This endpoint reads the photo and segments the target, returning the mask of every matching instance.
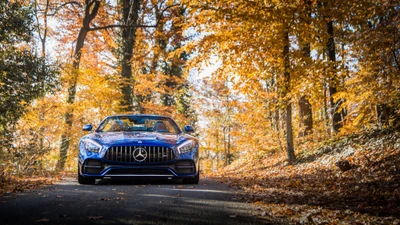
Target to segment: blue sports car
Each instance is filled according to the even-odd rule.
[[[95,131],[82,137],[79,144],[78,181],[81,184],[94,184],[96,179],[119,177],[134,177],[178,178],[183,179],[183,183],[197,184],[199,180],[199,143],[197,139],[189,134],[195,132],[191,126],[184,126],[184,134],[174,120],[167,116],[148,115],[124,114],[110,116],[104,119]],[[92,131],[92,125],[88,124],[83,127],[83,131]]]

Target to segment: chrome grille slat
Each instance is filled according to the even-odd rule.
[[[116,160],[117,161],[119,161],[120,151],[120,147],[117,148],[116,157],[117,155]]]
[[[124,149],[124,160],[126,163],[127,159],[127,146],[125,146]]]
[[[155,154],[155,146],[153,146],[153,157]],[[153,162],[155,162],[154,156],[153,158],[152,156]]]
[[[119,160],[121,155],[120,152],[122,147],[118,147],[120,148],[117,148],[117,156],[116,161],[121,161]]]
[[[114,151],[111,151],[111,160],[113,160],[113,157]]]
[[[147,154],[146,162],[150,162],[151,157],[150,154],[150,146],[146,146],[146,150]]]
[[[153,163],[166,162],[171,161],[175,159],[175,154],[173,153],[173,149],[167,147],[153,146],[115,146],[107,149],[107,151],[105,155],[105,159],[110,161],[121,162],[125,162],[142,163],[140,164],[147,163]],[[136,148],[140,148],[144,148],[147,153],[146,159],[142,162],[136,162],[133,157],[133,154]]]
[[[132,146],[129,146],[129,156],[128,159],[129,157],[129,162],[132,162]]]
[[[147,145],[145,148],[147,153],[148,153],[148,155],[145,160],[145,162],[149,162],[149,160],[151,156],[149,156],[149,153]]]
[[[118,161],[118,157],[119,147],[116,147],[114,154],[115,155],[114,160],[114,161]]]

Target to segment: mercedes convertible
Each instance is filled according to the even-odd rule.
[[[91,133],[84,136],[80,139],[79,146],[78,169],[78,182],[81,184],[94,184],[96,179],[103,179],[120,177],[137,178],[141,177],[148,178],[155,178],[182,179],[183,183],[196,184],[199,182],[199,143],[197,139],[190,134],[194,132],[193,126],[185,126],[183,132],[174,120],[169,117],[156,115],[147,115],[125,114],[123,115],[115,115],[105,118],[96,129],[92,132],[93,127],[90,123],[83,127],[83,131],[92,131]]]

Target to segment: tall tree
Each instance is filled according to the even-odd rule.
[[[82,23],[76,42],[73,58],[71,75],[72,77],[70,83],[68,84],[67,103],[70,107],[68,107],[67,111],[64,116],[66,126],[65,131],[61,136],[61,143],[59,159],[57,166],[58,170],[63,170],[65,165],[67,154],[70,144],[70,135],[71,129],[73,122],[73,115],[74,109],[71,107],[75,100],[76,91],[79,74],[79,70],[82,54],[82,50],[84,46],[85,40],[87,35],[90,30],[90,24],[97,14],[100,8],[101,0],[85,0],[84,11],[84,15]]]
[[[0,100],[0,139],[2,140],[1,151],[10,143],[11,138],[10,134],[12,131],[10,126],[16,124],[19,118],[24,114],[27,105],[53,87],[55,79],[55,72],[52,68],[45,64],[44,60],[34,54],[31,50],[29,45],[32,40],[34,28],[31,26],[33,22],[33,14],[30,7],[21,3],[20,1],[0,1],[0,85],[0,91],[1,95]],[[46,86],[41,85],[42,81],[46,81]]]
[[[326,27],[327,38],[326,45],[326,49],[329,62],[328,86],[330,107],[331,107],[331,122],[333,132],[338,132],[342,126],[342,116],[340,112],[341,108],[341,100],[335,100],[334,96],[337,92],[338,78],[337,79],[336,52],[335,38],[334,33],[333,18],[332,16],[335,11],[332,0],[328,0],[322,2],[320,6],[322,6],[322,12]]]
[[[41,6],[39,1],[35,0],[34,3],[34,16],[36,20],[36,23],[37,31],[41,46],[41,56],[42,60],[46,61],[46,44],[49,31],[48,20],[48,15],[50,7],[50,0],[45,0],[43,5],[45,6]],[[42,149],[44,148],[44,127],[40,125],[39,130],[39,136],[38,134],[39,142],[39,148]],[[39,113],[39,118],[43,123],[44,117],[44,112],[42,108]],[[43,75],[46,71],[46,68],[44,64],[42,67],[42,71]],[[45,85],[43,78],[40,83],[43,88]],[[42,22],[41,20],[40,18],[42,18]]]
[[[285,123],[286,121],[286,148],[288,163],[292,163],[296,161],[296,157],[294,151],[293,131],[292,120],[292,107],[291,100],[288,94],[290,91],[291,84],[290,65],[289,46],[290,48],[289,31],[289,23],[286,18],[283,22],[282,27],[282,31],[283,37],[282,35],[283,49],[282,53],[283,63],[283,75],[284,79],[283,92],[283,96],[285,104],[286,116]]]
[[[311,0],[304,0],[303,4],[304,12],[300,11],[300,19],[305,23],[305,29],[302,34],[300,34],[299,42],[300,44],[300,48],[302,52],[305,67],[309,67],[311,62],[311,49],[309,37],[308,38],[310,32],[308,30],[311,24],[311,7],[312,3]],[[313,127],[312,108],[310,103],[308,99],[310,97],[305,94],[302,94],[298,102],[299,106],[299,113],[301,125],[304,126],[304,131],[300,132],[300,136],[305,136],[311,133]],[[306,76],[308,74],[303,74]]]
[[[119,2],[122,13],[122,23],[127,26],[121,28],[120,60],[121,72],[121,76],[123,79],[122,89],[121,90],[123,94],[123,98],[121,102],[121,106],[128,111],[133,111],[133,87],[134,83],[132,79],[132,64],[131,62],[134,52],[136,37],[136,33],[138,21],[142,0],[120,0]]]
[[[191,96],[188,82],[184,76],[184,72],[186,64],[189,58],[189,54],[184,51],[174,55],[173,53],[184,46],[184,42],[188,40],[183,34],[183,24],[185,21],[185,14],[187,13],[185,7],[180,6],[172,8],[168,20],[171,21],[171,25],[168,31],[167,30],[163,36],[168,38],[168,40],[160,40],[165,42],[163,49],[164,53],[161,67],[164,74],[166,75],[164,85],[165,92],[162,96],[162,102],[164,106],[172,106],[177,109],[177,113],[184,115],[185,119],[190,119],[193,124],[195,123],[195,113],[191,107]],[[171,58],[167,56],[172,54]],[[168,43],[168,49],[166,48]]]

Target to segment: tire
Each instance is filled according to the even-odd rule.
[[[79,171],[79,166],[78,168],[78,183],[81,184],[87,185],[91,185],[95,184],[95,178],[89,177],[85,177],[81,175]]]
[[[200,170],[197,175],[195,177],[191,178],[184,178],[182,182],[185,184],[198,184],[199,182],[200,174]]]

